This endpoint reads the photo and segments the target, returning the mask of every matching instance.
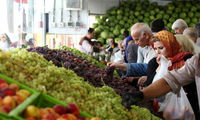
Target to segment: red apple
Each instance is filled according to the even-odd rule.
[[[3,102],[3,100],[0,96],[0,106],[2,106]]]
[[[0,108],[0,112],[6,113],[7,114],[8,113],[13,109],[9,106],[1,106]]]
[[[2,88],[1,90],[2,94],[3,92],[5,96],[12,96],[16,95],[16,93],[14,89],[10,88]]]
[[[60,117],[58,118],[56,119],[58,120],[67,120],[64,118]]]
[[[23,89],[22,90],[21,88],[18,92],[22,93],[28,97],[32,94],[27,90]]]
[[[29,118],[24,119],[26,120],[37,120],[37,119],[33,117],[29,117]]]
[[[30,92],[26,90],[20,90],[16,92],[16,95],[20,97],[23,101],[29,97],[30,96]]]
[[[0,97],[3,98],[5,97],[5,94],[4,93],[0,91]]]
[[[63,114],[61,117],[66,119],[67,120],[78,120],[74,114],[69,114],[71,113],[67,114]]]
[[[36,118],[40,117],[40,109],[32,105],[31,105],[27,107],[25,111],[25,117],[27,118],[32,117],[36,117]]]
[[[11,88],[15,90],[16,91],[20,90],[19,89],[19,86],[15,83],[13,83],[9,85],[9,88]]]
[[[16,101],[14,100],[15,99],[10,96],[5,96],[7,97],[3,98],[3,100],[2,104],[5,106],[10,106],[11,108],[11,109],[15,108],[16,104]]]
[[[40,109],[40,118],[44,118],[42,117],[46,115],[46,114],[50,114],[49,113],[46,109]]]
[[[61,115],[66,113],[66,107],[65,107],[61,105],[55,105],[53,108],[55,112]]]
[[[40,109],[40,118],[44,119],[45,115],[50,114],[54,115],[55,118],[59,118],[61,116],[55,112],[52,108],[42,108],[44,109]]]
[[[89,118],[85,118],[83,117],[79,114],[80,115],[76,115],[77,119],[80,120],[91,120]]]
[[[52,113],[56,113],[55,112],[53,108],[45,108],[48,112],[54,114]]]
[[[13,97],[15,101],[16,101],[17,105],[21,104],[23,101],[21,97],[16,95],[14,96]]]
[[[7,88],[8,86],[8,84],[6,83],[1,83],[0,86],[0,88]]]
[[[0,84],[5,83],[7,83],[5,80],[1,79],[0,80]]]
[[[52,114],[46,114],[44,117],[45,120],[56,120],[56,117]]]
[[[66,106],[66,111],[67,113],[71,113],[78,116],[79,114],[79,110],[77,105],[70,103],[72,104],[68,104],[67,108]]]

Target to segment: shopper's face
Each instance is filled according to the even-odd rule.
[[[158,41],[154,42],[154,49],[156,53],[157,56],[161,56],[162,55],[166,57],[168,57],[168,53],[166,47],[164,47],[163,43],[161,41]]]
[[[108,41],[109,43],[113,43],[113,39],[111,38],[109,38]]]
[[[135,41],[135,44],[141,47],[145,47],[145,46],[149,45],[149,41],[150,37],[148,34],[149,33],[140,33],[142,34],[137,33],[133,33],[132,36],[132,37]]]
[[[186,37],[191,40],[195,43],[197,42],[197,38],[194,38],[187,34],[185,34]]]
[[[1,38],[2,43],[3,42],[6,42],[6,36],[3,34]]]
[[[90,33],[89,34],[90,39],[94,38],[94,32]]]
[[[174,30],[176,34],[183,34],[184,28],[175,28]]]

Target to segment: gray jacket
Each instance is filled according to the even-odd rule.
[[[174,93],[175,91],[175,93],[179,91],[181,87],[182,86],[186,85],[194,81],[195,79],[197,90],[198,95],[199,109],[200,107],[200,54],[198,54],[192,57],[192,58],[187,60],[184,66],[178,70],[169,71],[168,73],[164,75],[164,78],[171,88]]]

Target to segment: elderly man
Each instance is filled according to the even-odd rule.
[[[138,49],[138,63],[131,63],[121,64],[112,62],[108,63],[108,66],[113,66],[117,69],[122,69],[120,70],[126,71],[125,77],[131,76],[135,76],[133,77],[139,76],[143,76],[147,74],[147,65],[148,61],[152,59],[155,55],[155,53],[153,49],[150,45],[150,41],[153,35],[150,28],[147,24],[143,23],[137,23],[133,25],[131,29],[131,35],[134,40],[136,45],[141,46]]]
[[[153,49],[150,45],[150,41],[153,35],[151,30],[149,26],[147,24],[143,23],[137,23],[133,25],[131,29],[131,34],[134,40],[135,40],[135,44],[139,46],[138,51],[138,56],[137,63],[148,63],[150,59],[151,60],[155,55],[155,53]]]
[[[199,47],[200,45],[200,22],[195,24],[195,28],[197,29],[198,34],[198,38],[196,43]]]
[[[183,32],[187,27],[188,29],[188,26],[186,22],[182,19],[177,19],[172,25],[172,29],[174,30],[176,34],[183,34]]]
[[[186,28],[183,33],[183,35],[184,35],[189,39],[193,41],[195,44],[197,42],[198,34],[197,30],[195,28],[189,27],[191,28]]]
[[[196,28],[193,28],[189,27],[191,28],[186,28],[183,33],[183,35],[185,35],[190,41],[194,41],[192,42],[191,42],[194,48],[194,51],[195,53],[199,53],[200,51],[200,38],[198,41],[198,32]],[[187,47],[188,49],[188,45],[187,43]]]

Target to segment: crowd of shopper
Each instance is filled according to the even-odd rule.
[[[190,114],[187,112],[182,112],[184,115],[179,118],[181,119],[185,118],[186,113],[188,115],[187,117],[192,120],[194,119],[199,120],[200,118],[199,108],[200,104],[200,86],[199,75],[200,61],[199,57],[200,53],[199,44],[199,33],[200,27],[198,22],[194,28],[188,26],[184,20],[180,19],[177,20],[173,23],[172,28],[175,32],[174,34],[166,29],[163,21],[159,19],[153,21],[150,28],[146,23],[137,23],[132,26],[131,31],[131,36],[134,42],[134,44],[138,46],[137,55],[137,62],[124,63],[110,62],[106,64],[109,66],[113,66],[115,69],[123,71],[123,75],[126,77],[139,77],[139,79],[133,79],[138,81],[137,85],[141,88],[139,92],[133,93],[127,93],[123,95],[122,103],[125,107],[129,108],[136,103],[140,102],[144,99],[152,99],[155,114],[166,119],[175,119],[173,115],[171,116],[167,114],[166,109],[168,109],[169,103],[173,103],[172,98],[178,98],[182,100],[183,97],[178,96],[183,93],[187,96],[187,101],[189,101],[186,105],[189,111],[189,107],[193,110]],[[173,111],[179,103],[177,102],[172,109]],[[129,100],[129,102],[126,101]]]

